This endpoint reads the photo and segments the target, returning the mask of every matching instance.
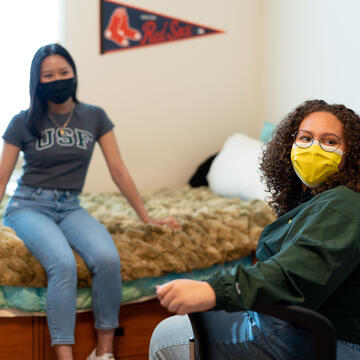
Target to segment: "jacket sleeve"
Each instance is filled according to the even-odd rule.
[[[256,305],[275,304],[298,304],[316,310],[334,292],[359,264],[359,226],[358,222],[328,207],[306,215],[294,222],[279,252],[265,261],[260,261],[248,268],[238,266],[227,272],[218,272],[208,279],[216,294],[216,309],[223,309],[229,311],[235,311],[252,308]]]

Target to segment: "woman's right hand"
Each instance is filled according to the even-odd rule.
[[[206,281],[198,281],[187,279],[178,279],[157,287],[156,290],[158,298],[162,306],[166,308],[171,312],[177,313],[178,315],[182,315],[194,312],[205,311],[213,308],[216,304],[216,294],[212,287]]]

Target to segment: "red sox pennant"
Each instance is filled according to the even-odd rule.
[[[124,4],[117,1],[107,0],[100,0],[101,44],[101,54],[110,52],[145,46],[198,37],[202,37],[208,35],[223,33],[223,31],[170,17],[146,10]]]

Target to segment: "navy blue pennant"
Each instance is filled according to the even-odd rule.
[[[161,15],[157,13],[124,4],[116,1],[108,0],[100,0],[101,36],[101,53],[104,54],[108,52],[131,49],[136,47],[140,47],[205,36],[215,34],[223,33],[223,31],[167,16]]]

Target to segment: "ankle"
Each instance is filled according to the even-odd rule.
[[[55,345],[54,348],[56,354],[56,358],[59,360],[73,360],[72,350],[72,346],[70,345]]]
[[[101,346],[97,346],[96,349],[96,356],[100,356],[105,354],[106,353],[113,353],[113,348],[111,347]]]

